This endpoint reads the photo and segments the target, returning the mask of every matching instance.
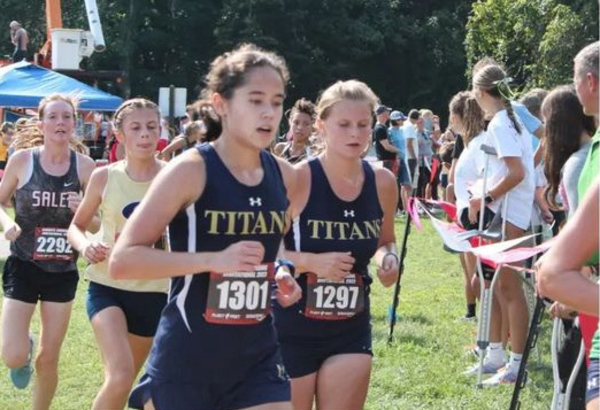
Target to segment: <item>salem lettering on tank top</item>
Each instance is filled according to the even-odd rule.
[[[17,240],[11,243],[11,253],[22,260],[29,261],[37,265],[42,269],[49,272],[60,272],[76,270],[77,252],[73,250],[67,240],[67,231],[74,213],[68,208],[68,198],[71,193],[79,193],[81,188],[77,170],[77,155],[74,151],[70,151],[70,163],[69,168],[63,176],[54,176],[45,172],[40,163],[40,147],[31,150],[31,165],[29,178],[15,193],[15,203],[16,223],[22,228],[22,233]]]

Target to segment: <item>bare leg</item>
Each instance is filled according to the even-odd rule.
[[[27,362],[29,351],[29,327],[36,305],[4,297],[2,309],[2,330],[1,351],[2,359],[9,368],[18,368],[22,366]]]
[[[316,391],[317,372],[301,377],[291,379],[292,395],[292,403],[294,410],[311,410],[312,408]]]
[[[328,358],[324,363],[318,373],[317,380],[317,410],[337,410],[341,409],[350,410],[359,410],[363,408],[365,403],[370,379],[372,360],[372,356],[365,354],[342,354]]]
[[[40,342],[35,363],[36,375],[33,391],[33,410],[45,410],[49,409],[57,387],[58,381],[58,366],[60,350],[67,331],[72,309],[73,302],[63,303],[41,301],[41,327]]]
[[[92,410],[120,410],[125,407],[127,399],[139,370],[148,354],[153,339],[128,334],[126,321],[123,311],[117,307],[113,306],[102,310],[95,315],[91,321],[94,330],[105,368],[105,378],[104,383],[97,395],[92,406]]]
[[[528,329],[528,313],[526,301],[521,281],[519,278],[508,269],[503,269],[501,277],[498,280],[498,289],[506,303],[508,313],[511,344],[511,352],[518,354],[522,354],[524,350]],[[520,237],[525,233],[522,230],[507,222],[506,230],[507,234],[507,239],[512,239]]]
[[[476,273],[476,259],[474,255],[470,253],[461,253],[460,256],[461,264],[463,268],[463,272],[465,276],[465,292],[466,300],[468,304],[472,304],[476,303],[478,295],[472,284],[472,280]]]

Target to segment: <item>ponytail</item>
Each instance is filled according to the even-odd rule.
[[[214,141],[219,138],[222,132],[222,125],[221,120],[211,103],[205,100],[198,100],[194,105],[194,110],[198,115],[200,119],[204,124],[206,128],[206,132],[205,141],[208,142]]]
[[[462,117],[465,129],[465,134],[463,137],[466,145],[484,130],[484,113],[473,96],[469,92],[468,98],[466,98]]]
[[[520,125],[516,118],[511,102],[507,99],[503,97],[501,97],[508,116],[510,120],[516,131],[520,134],[522,133],[522,130]]]
[[[472,93],[464,91],[456,94],[452,99],[449,105],[449,111],[460,119],[464,129],[463,135],[462,135],[465,145],[469,144],[471,140],[481,133],[484,129],[484,114]]]

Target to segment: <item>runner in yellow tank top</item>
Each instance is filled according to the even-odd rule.
[[[152,181],[165,163],[155,158],[154,151],[160,132],[160,115],[156,104],[143,99],[133,99],[122,104],[115,114],[115,124],[119,141],[125,147],[126,159],[98,169],[92,174],[89,187],[69,229],[69,241],[89,263],[85,276],[90,282],[86,302],[88,315],[94,330],[105,368],[105,381],[93,403],[92,409],[123,409],[137,375],[147,356],[155,334],[162,309],[167,301],[168,280],[113,280],[108,273],[108,256],[127,220],[148,189]],[[100,211],[102,228],[102,241],[90,239],[84,234],[96,211]],[[155,246],[165,247],[160,239]]]

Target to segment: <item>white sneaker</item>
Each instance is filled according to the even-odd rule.
[[[486,356],[483,362],[483,366],[482,371],[483,374],[493,374],[497,373],[499,369],[503,368],[506,364],[503,360],[497,363],[493,362]],[[479,370],[479,363],[477,363],[467,369],[463,374],[466,376],[470,376],[477,375]]]
[[[507,366],[504,371],[500,372],[486,380],[482,382],[484,387],[492,387],[497,386],[503,384],[515,384],[518,374],[518,370],[513,370],[512,366]]]

